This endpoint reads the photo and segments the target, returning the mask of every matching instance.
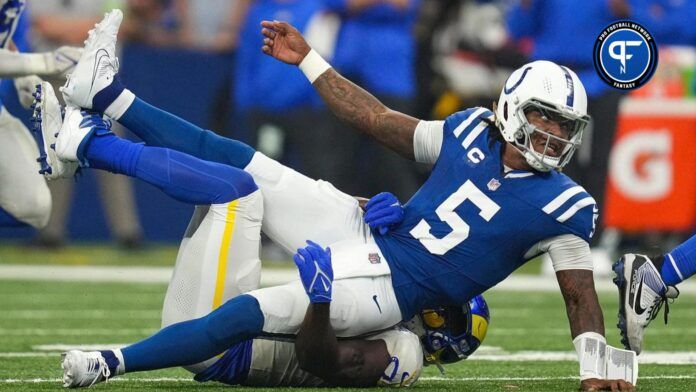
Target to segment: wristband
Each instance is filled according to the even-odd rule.
[[[602,379],[606,379],[606,351],[607,347],[605,337],[595,332],[586,332],[577,336],[573,341],[577,353],[580,366],[580,379],[583,380],[593,378]]]
[[[320,76],[329,69],[331,68],[331,65],[323,59],[319,53],[312,49],[299,64],[300,69],[311,83],[313,83]]]

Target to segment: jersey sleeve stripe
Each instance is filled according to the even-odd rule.
[[[563,192],[558,196],[550,202],[542,209],[545,213],[550,214],[555,211],[571,198],[581,192],[584,192],[584,189],[579,185],[568,189]]]
[[[467,135],[462,143],[462,146],[467,150],[470,146],[475,140],[483,131],[488,125],[488,124],[482,121]]]
[[[561,215],[557,219],[558,222],[562,223],[568,220],[574,215],[581,209],[590,205],[596,204],[595,200],[591,197],[587,197],[580,200],[573,205]]]
[[[455,128],[453,132],[455,137],[459,137],[466,128],[471,125],[474,120],[478,118],[481,114],[487,111],[489,111],[485,108],[479,108],[473,112],[469,117],[458,126]]]

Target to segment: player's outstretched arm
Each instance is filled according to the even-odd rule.
[[[33,75],[45,77],[53,76],[57,77],[70,72],[75,67],[83,49],[64,46],[52,52],[38,53],[21,53],[5,49],[0,49],[0,74],[0,78],[12,78]]]
[[[559,285],[564,298],[571,331],[571,335],[575,342],[579,336],[586,334],[591,335],[598,335],[603,338],[605,333],[603,315],[598,299],[594,284],[593,271],[580,269],[560,270],[556,273]],[[606,380],[588,375],[582,375],[586,378],[581,381],[580,390],[585,391],[610,390],[615,391],[634,391],[632,383],[622,380]],[[579,353],[581,363],[583,362],[582,353]]]
[[[409,159],[415,159],[413,141],[414,133],[419,120],[403,113],[390,109],[368,92],[353,83],[328,66],[317,53],[312,50],[298,30],[286,22],[270,21],[262,21],[264,39],[263,52],[268,55],[286,63],[299,66],[308,77],[328,107],[340,120],[373,137],[382,144]]]
[[[310,301],[305,317],[297,336],[295,344],[298,361],[303,369],[321,378],[331,385],[349,387],[375,387],[390,362],[390,355],[383,340],[350,340],[338,341],[330,321],[330,307],[333,277],[330,250],[308,241],[309,246],[299,250],[294,259],[300,272],[300,276]]]

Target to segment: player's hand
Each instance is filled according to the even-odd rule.
[[[317,244],[311,241],[307,241],[308,247],[298,249],[294,257],[294,261],[298,268],[301,280],[311,303],[326,303],[331,302],[332,296],[332,291],[333,273],[331,261],[331,252],[329,248],[324,249]]]
[[[55,76],[64,76],[73,71],[79,60],[84,49],[77,47],[63,46],[48,54],[50,55],[48,62],[49,73]]]
[[[391,229],[399,225],[403,221],[404,213],[404,209],[396,196],[388,192],[382,192],[372,198],[366,203],[364,219],[367,224],[373,229],[378,230],[380,234],[384,235]]]
[[[21,104],[25,109],[29,109],[32,104],[34,100],[33,94],[36,89],[37,85],[42,83],[42,79],[37,76],[33,75],[21,77],[14,79],[15,87],[17,91],[18,97]]]
[[[624,380],[602,380],[593,378],[581,381],[580,390],[584,392],[603,391],[614,391],[618,392],[631,391],[629,392],[635,391],[635,387],[630,383]]]
[[[261,31],[264,37],[262,51],[266,54],[279,60],[289,64],[298,65],[310,51],[311,49],[302,35],[297,29],[288,23],[276,21],[261,21],[262,30]]]

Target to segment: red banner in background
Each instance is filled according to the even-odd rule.
[[[608,187],[604,215],[605,225],[627,231],[661,230],[666,231],[691,231],[696,224],[696,101],[679,99],[638,99],[626,98],[621,105],[616,137],[610,158]]]

